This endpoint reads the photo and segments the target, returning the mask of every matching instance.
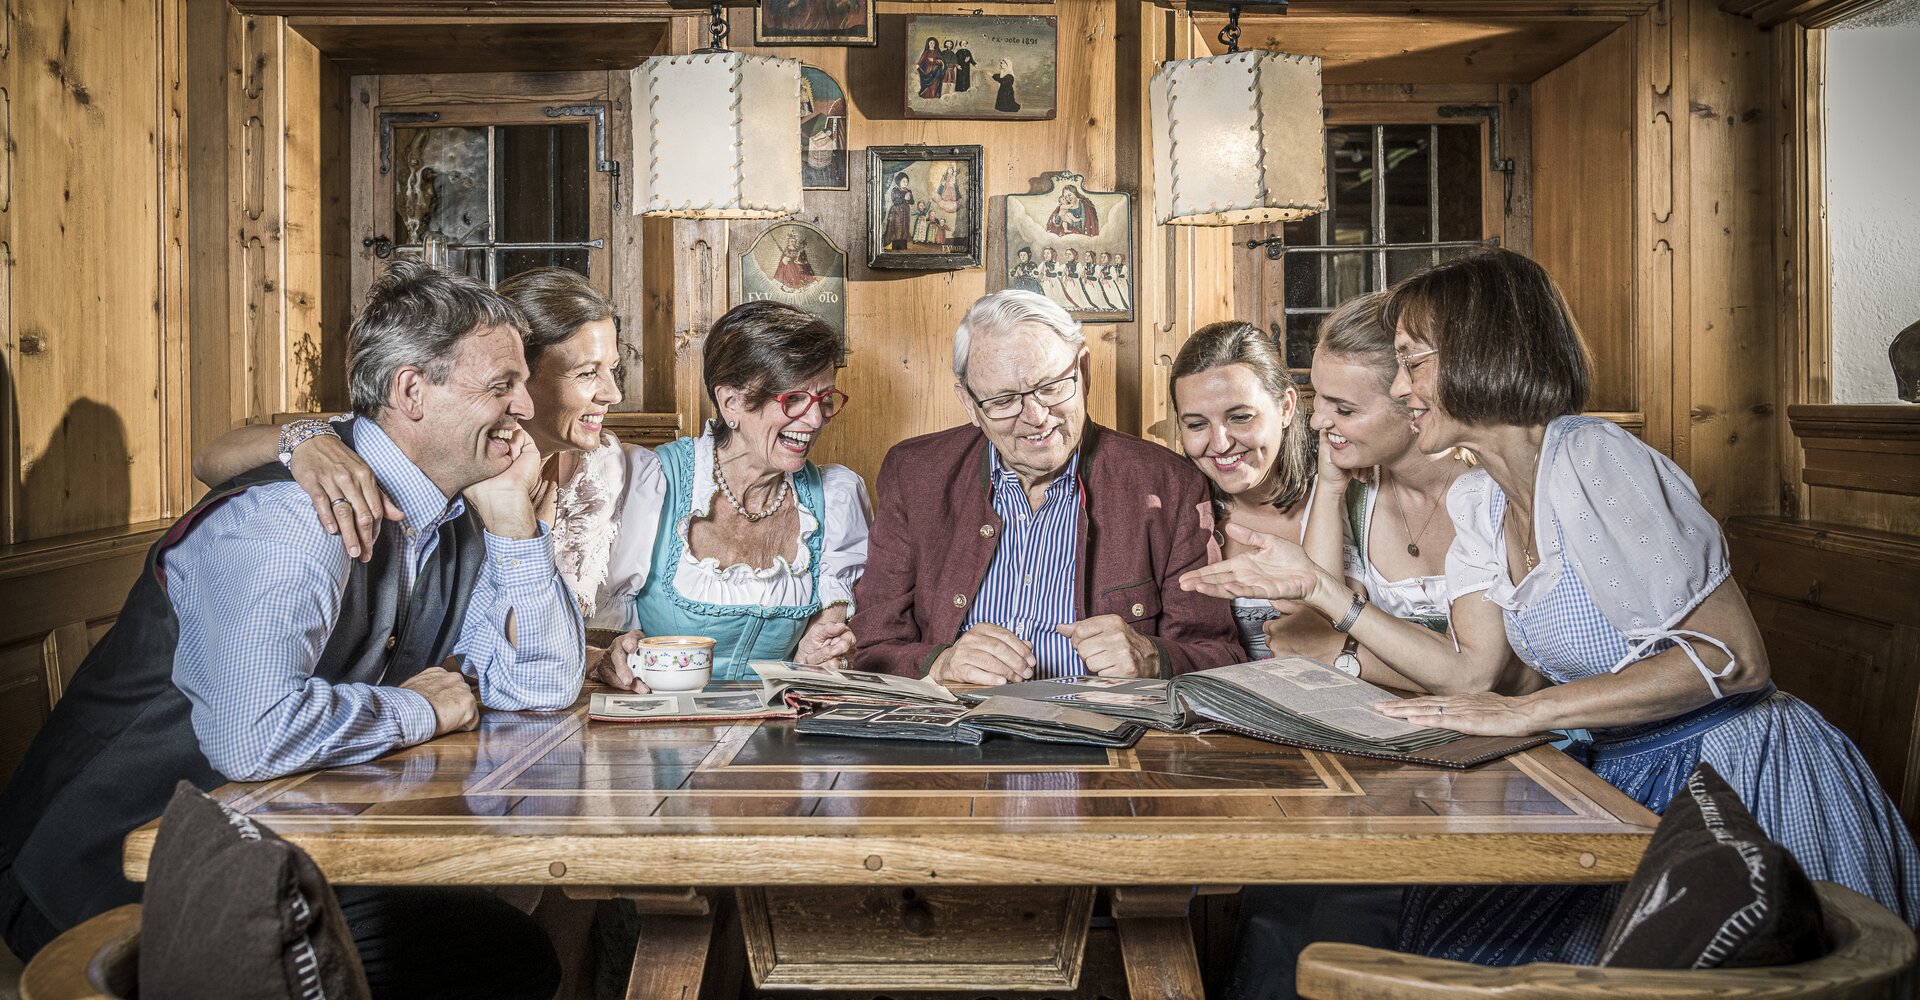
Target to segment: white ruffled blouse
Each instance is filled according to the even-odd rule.
[[[690,509],[666,512],[668,486],[662,462],[649,448],[622,445],[625,489],[619,504],[608,574],[599,585],[590,624],[600,628],[635,628],[633,601],[656,569],[652,564],[658,532],[669,522],[683,542],[681,563],[673,569],[673,587],[688,600],[720,605],[786,606],[812,604],[816,599],[808,537],[823,529],[818,601],[823,606],[844,602],[852,612],[853,589],[864,570],[872,509],[864,483],[857,474],[841,465],[821,465],[824,523],[802,504],[793,555],[776,557],[773,566],[755,568],[740,562],[723,567],[714,558],[700,558],[686,544],[691,518],[710,515],[717,491],[714,475],[714,444],[710,433],[695,440]]]

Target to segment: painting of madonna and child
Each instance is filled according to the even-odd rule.
[[[1001,120],[1050,120],[1055,118],[1057,102],[1056,20],[1052,17],[1024,16],[963,16],[917,15],[906,18],[906,118]]]
[[[1006,286],[1044,294],[1082,321],[1128,321],[1133,313],[1131,200],[1127,193],[1091,191],[1080,174],[1063,171],[1047,175],[1038,194],[1010,195],[1005,198],[1004,238],[1001,242]]]

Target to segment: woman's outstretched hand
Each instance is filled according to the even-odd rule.
[[[1544,727],[1524,710],[1523,698],[1488,693],[1442,696],[1424,696],[1377,704],[1373,707],[1378,713],[1418,726],[1451,730],[1471,735],[1490,736],[1526,736],[1545,731]]]
[[[1229,522],[1225,529],[1228,536],[1246,546],[1247,551],[1182,575],[1179,582],[1182,589],[1222,598],[1246,597],[1273,600],[1303,600],[1312,596],[1324,573],[1312,561],[1302,547],[1285,539],[1257,532]]]

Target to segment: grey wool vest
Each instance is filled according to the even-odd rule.
[[[121,848],[125,834],[162,813],[177,781],[184,779],[207,791],[228,781],[205,758],[192,727],[189,701],[171,680],[179,627],[161,570],[160,557],[208,512],[246,489],[291,478],[285,468],[272,462],[216,487],[154,544],[114,626],[90,652],[0,797],[0,871],[11,865],[17,882],[40,911],[62,929],[140,897],[141,887],[121,875]],[[407,593],[401,593],[403,549],[394,525],[381,532],[368,563],[352,561],[338,619],[313,674],[331,683],[398,684],[425,668],[439,664],[452,652],[485,552],[479,519],[470,511],[442,526],[435,550]],[[351,447],[353,421],[335,425]]]

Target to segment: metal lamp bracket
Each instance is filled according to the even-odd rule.
[[[1290,0],[1191,0],[1187,5],[1189,13],[1200,11],[1223,12],[1227,14],[1227,23],[1217,36],[1228,54],[1240,52],[1239,41],[1241,36],[1240,17],[1243,12],[1256,12],[1282,14],[1287,14]]]
[[[1442,105],[1436,109],[1441,118],[1485,118],[1489,123],[1489,168],[1504,175],[1504,213],[1512,215],[1512,196],[1516,166],[1513,158],[1501,156],[1501,108],[1497,105]]]
[[[572,118],[589,117],[594,120],[594,137],[598,171],[612,175],[612,209],[617,210],[621,207],[620,194],[620,165],[617,159],[608,157],[607,128],[606,122],[607,108],[602,104],[584,104],[542,108],[548,118]]]

